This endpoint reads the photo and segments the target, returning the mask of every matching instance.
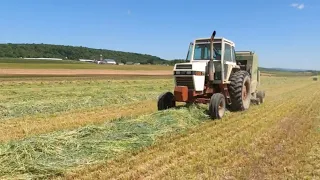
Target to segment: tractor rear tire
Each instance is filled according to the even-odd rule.
[[[258,91],[256,96],[257,96],[258,101],[259,99],[260,104],[264,103],[265,93],[264,91]]]
[[[174,96],[171,92],[167,92],[162,94],[158,97],[158,101],[157,106],[159,111],[164,110],[175,107],[176,105],[175,98],[174,100]]]
[[[232,74],[230,78],[231,84],[230,82],[229,88],[229,92],[231,100],[231,107],[230,105],[231,110],[236,111],[243,111],[249,109],[251,100],[251,81],[249,73],[246,71],[241,70]]]
[[[209,114],[212,120],[213,119],[220,119],[224,116],[226,108],[226,104],[224,95],[220,93],[216,93],[211,96],[209,107]]]

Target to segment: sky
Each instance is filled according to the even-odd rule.
[[[215,29],[217,33],[215,37],[224,37],[234,42],[236,50],[252,50],[258,54],[260,66],[265,67],[304,69],[320,70],[320,47],[318,43],[320,39],[320,0],[230,0],[226,1],[218,0],[160,0],[66,0],[2,0],[0,7],[0,43],[40,43],[81,46],[155,55],[165,59],[185,59],[190,42],[197,38],[209,37]]]

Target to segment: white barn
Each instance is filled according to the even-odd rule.
[[[115,60],[111,59],[104,59],[105,63],[108,64],[117,64]]]
[[[64,60],[60,58],[23,58],[25,59],[34,60],[32,59],[41,60]]]
[[[84,62],[94,62],[96,60],[84,59],[79,59],[79,61]]]

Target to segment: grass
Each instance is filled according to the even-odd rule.
[[[172,89],[172,79],[165,77],[153,77],[143,76],[145,77],[127,76],[126,78],[117,76],[105,76],[101,77],[67,77],[59,78],[55,77],[37,78],[7,78],[1,79],[2,83],[0,91],[0,142],[23,138],[38,134],[51,132],[57,130],[74,128],[89,124],[96,124],[119,117],[128,117],[146,113],[154,112],[156,109],[156,100],[159,94],[165,91]],[[150,86],[156,80],[158,86]]]
[[[106,107],[101,107],[83,110],[74,110],[57,115],[53,115],[46,117],[36,117],[32,116],[20,118],[13,119],[0,123],[0,142],[6,142],[11,140],[15,140],[22,139],[28,137],[51,132],[58,130],[68,130],[78,128],[87,125],[98,125],[102,123],[111,121],[117,118],[124,117],[133,117],[154,112],[156,111],[156,101],[150,100],[145,101],[141,101],[124,105],[118,105]]]
[[[0,142],[19,139],[43,133],[51,132],[56,130],[77,128],[78,127],[90,124],[97,124],[120,117],[136,116],[140,114],[151,113],[156,111],[156,99],[159,94],[168,90],[172,90],[172,79],[160,78],[155,80],[159,84],[152,88],[147,86],[154,82],[154,77],[133,77],[135,76],[126,79],[110,80],[116,77],[85,77],[77,78],[73,77],[61,78],[51,77],[53,78],[28,78],[20,79],[16,78],[2,79],[2,92],[3,96],[0,96],[3,112],[10,112],[10,117],[2,115],[2,119],[0,119]],[[264,77],[264,82],[262,87],[270,96],[280,95],[288,90],[287,86],[294,88],[298,88],[303,87],[312,81],[305,81],[305,78],[274,78]],[[95,104],[88,103],[84,104],[82,102],[85,96],[89,97]],[[67,91],[72,92],[67,94],[62,98],[64,103],[57,101],[59,96]],[[111,100],[121,94],[123,98],[118,98],[118,103],[107,103],[112,101]],[[36,104],[38,109],[28,110],[32,107],[24,104]],[[48,88],[51,92],[49,94],[54,95],[55,99],[48,95]],[[102,89],[111,86],[113,87],[108,91]],[[121,89],[125,89],[129,86],[130,93]],[[95,101],[102,97],[106,100],[101,103],[102,99]],[[72,91],[69,88],[80,87]],[[58,108],[63,105],[70,108]],[[100,95],[96,94],[97,91],[102,92]],[[113,98],[112,94],[118,94]],[[129,100],[127,98],[138,98]],[[14,94],[11,97],[7,94]],[[28,97],[23,97],[24,93]],[[46,105],[46,109],[41,107]],[[29,92],[25,92],[27,88]],[[137,92],[134,96],[133,92]],[[153,96],[145,96],[151,94]]]
[[[184,108],[179,110],[164,112],[159,112],[148,115],[142,116],[136,119],[120,119],[109,122],[99,126],[88,126],[71,131],[61,131],[29,138],[19,141],[14,141],[0,145],[1,158],[0,163],[0,176],[9,175],[17,176],[24,175],[25,177],[40,178],[44,178],[53,175],[58,175],[65,171],[64,169],[75,165],[90,164],[110,159],[125,151],[134,151],[138,150],[142,147],[152,145],[158,136],[172,132],[176,132],[185,128],[198,124],[203,120],[208,119],[206,115],[202,113],[196,108],[188,109]]]
[[[0,86],[0,121],[7,119],[33,115],[40,115],[40,116],[65,112],[76,109],[80,109],[84,110],[88,108],[112,106],[115,105],[123,105],[134,102],[156,99],[161,92],[173,89],[172,88],[172,79],[157,79],[157,86],[150,86],[154,81],[154,79],[115,80],[105,79],[96,80],[90,79],[83,80],[71,79],[60,80],[45,81],[5,81]]]
[[[319,84],[309,83],[301,87],[289,88],[282,92],[280,97],[277,93],[267,94],[267,102],[260,106],[254,106],[247,112],[230,114],[223,120],[204,123],[180,135],[172,135],[160,139],[158,143],[137,154],[124,156],[116,160],[97,165],[82,167],[77,170],[69,172],[63,179],[71,179],[75,178],[88,179],[136,179],[140,178],[147,179],[210,179],[281,179],[290,177],[300,179],[304,177],[315,178],[320,177],[316,162],[320,162],[316,153],[320,149],[319,142],[320,134],[315,127],[319,127],[319,120],[313,117],[319,117],[319,90]],[[309,94],[305,94],[305,87],[310,88]],[[309,168],[308,172],[302,170],[307,164]],[[313,157],[305,156],[312,153]]]
[[[82,78],[78,79],[72,77],[59,79],[55,78],[24,79],[8,78],[1,84],[0,101],[2,106],[7,107],[10,116],[2,116],[1,126],[2,136],[9,134],[0,145],[0,177],[18,179],[32,178],[85,179],[121,179],[154,178],[173,179],[200,178],[219,179],[224,178],[245,179],[249,178],[262,179],[274,177],[304,177],[315,178],[320,176],[316,171],[318,159],[319,145],[311,142],[319,142],[319,89],[320,84],[305,77],[263,77],[262,89],[266,90],[267,99],[264,105],[253,106],[246,112],[227,113],[223,120],[210,121],[206,113],[207,106],[199,106],[183,107],[162,112],[155,112],[155,101],[160,92],[172,89],[172,79],[126,79],[119,80]],[[31,131],[25,134],[19,132],[23,127]],[[27,108],[34,104],[35,110]],[[134,117],[123,117],[133,113]],[[134,112],[142,107],[143,111]],[[303,171],[305,165],[309,171]],[[308,87],[308,94],[304,93]]]

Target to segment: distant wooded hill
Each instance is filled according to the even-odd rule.
[[[180,62],[186,62],[182,59],[166,60],[156,56],[145,54],[118,51],[102,49],[97,49],[85,47],[59,45],[43,44],[13,44],[9,43],[7,44],[0,44],[0,58],[21,58],[19,57],[28,58],[59,58],[72,60],[85,59],[99,59],[101,53],[104,59],[113,59],[119,63],[125,63],[129,62],[145,64],[166,64],[173,65]],[[306,70],[296,70],[276,68],[268,68],[258,67],[262,71],[270,71],[285,72],[283,71],[300,72],[307,71],[315,74],[319,73],[318,71]]]
[[[113,59],[119,63],[124,63],[129,62],[147,64],[145,63],[156,64],[171,64],[177,61],[168,61],[159,57],[146,54],[143,54],[127,52],[116,51],[103,49],[97,49],[84,47],[68,46],[61,45],[41,44],[0,44],[0,57],[13,58],[21,58],[19,57],[28,58],[58,58],[74,60],[83,59],[100,59],[100,55],[101,53],[104,59]]]

